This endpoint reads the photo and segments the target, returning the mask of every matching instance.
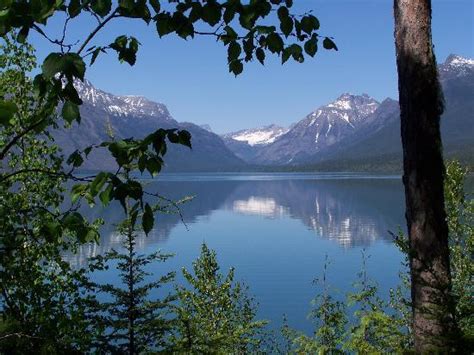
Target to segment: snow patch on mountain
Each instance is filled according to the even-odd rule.
[[[455,54],[450,54],[447,58],[445,62],[439,66],[439,71],[442,77],[462,77],[474,72],[474,59],[470,58],[466,58]]]
[[[326,120],[332,123],[339,119],[346,122],[349,125],[353,127],[357,120],[359,121],[373,113],[379,107],[380,103],[366,94],[359,95],[355,95],[348,93],[343,94],[333,102],[321,107],[307,116],[308,123],[308,127],[314,126],[317,121]]]
[[[251,146],[260,145],[264,145],[273,143],[277,138],[288,132],[288,129],[275,125],[271,125],[267,126],[253,129],[243,130],[226,134],[222,137],[226,138],[230,138],[237,141],[245,142]]]
[[[168,110],[164,104],[154,102],[142,96],[128,95],[124,95],[120,96],[111,94],[96,88],[87,80],[83,82],[78,80],[73,84],[82,100],[88,103],[93,107],[97,107],[113,115],[119,116],[150,117],[158,115],[166,119],[172,120]]]

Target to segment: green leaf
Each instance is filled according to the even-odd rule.
[[[41,228],[41,232],[45,237],[45,239],[49,242],[53,242],[57,240],[61,236],[62,232],[61,224],[57,221],[52,221],[45,223]]]
[[[287,38],[292,31],[294,26],[294,22],[292,18],[290,17],[288,8],[284,6],[282,6],[277,10],[278,17],[280,21],[280,28],[283,33]]]
[[[50,53],[46,58],[43,63],[42,68],[43,74],[46,79],[51,79],[58,73],[63,73],[66,77],[71,78],[75,77],[83,80],[84,78],[86,68],[85,64],[83,60],[78,54],[74,53],[68,53],[64,54],[60,53]]]
[[[92,53],[90,65],[93,65],[95,62],[98,56],[103,50],[101,47],[99,47],[95,49]]]
[[[146,168],[150,174],[150,175],[154,176],[160,172],[161,170],[163,161],[161,159],[154,157],[149,158],[146,163]]]
[[[138,168],[141,173],[145,170],[147,162],[147,156],[145,155],[141,155],[138,161]]]
[[[15,103],[7,101],[1,101],[0,99],[0,124],[5,126],[10,124],[10,122],[14,115],[18,110],[18,109]]]
[[[19,32],[18,31],[17,39],[19,43],[25,43],[28,35],[29,33],[30,28],[26,26],[23,26]]]
[[[99,195],[99,198],[103,205],[106,206],[107,206],[112,198],[113,188],[113,184],[111,183],[109,183],[106,189],[102,191]]]
[[[283,19],[282,19],[280,24],[280,28],[284,35],[287,37],[290,35],[293,30],[294,26],[294,22],[292,18],[291,17],[287,17]]]
[[[136,38],[132,37],[128,37],[124,35],[120,35],[122,36],[117,37],[114,42],[110,44],[110,47],[118,53],[118,57],[120,61],[124,61],[131,65],[134,65],[136,61],[136,54],[138,50],[140,43]]]
[[[142,219],[142,226],[144,231],[146,235],[153,229],[154,221],[154,217],[152,209],[148,203],[146,203],[145,206],[145,210]]]
[[[293,44],[288,47],[284,49],[282,56],[282,63],[284,63],[288,60],[291,55],[295,61],[300,62],[300,63],[304,61],[303,51],[301,47],[297,44]]]
[[[64,55],[65,67],[65,71],[67,75],[69,70],[74,77],[80,78],[78,79],[84,80],[85,70],[86,72],[86,67],[85,63],[81,57],[81,56],[75,53],[68,53]]]
[[[289,17],[289,11],[287,7],[283,6],[282,6],[278,8],[277,13],[278,16],[280,20],[284,19],[288,17]]]
[[[328,50],[329,50],[333,49],[337,51],[338,49],[336,45],[330,38],[326,37],[323,41],[323,47]]]
[[[71,18],[73,18],[80,14],[80,13],[82,9],[80,0],[71,0],[68,7],[68,12]]]
[[[308,16],[304,16],[301,20],[301,29],[305,32],[310,35],[315,30],[319,29],[320,25],[319,21],[316,17],[311,15],[306,15]]]
[[[243,71],[243,64],[241,60],[235,60],[229,63],[229,71],[233,73],[236,76],[242,73]]]
[[[224,12],[223,17],[225,23],[228,24],[234,19],[236,12],[236,10],[234,6],[232,6],[232,4],[227,3],[227,6]]]
[[[87,189],[87,185],[83,184],[77,184],[72,187],[71,194],[71,199],[72,203],[74,203],[84,194]]]
[[[271,33],[271,34],[267,36],[267,45],[269,50],[273,53],[279,53],[283,50],[284,44],[283,39],[276,33]]]
[[[230,43],[228,47],[228,61],[231,62],[234,60],[238,59],[242,51],[241,47],[239,43],[235,41],[234,41]]]
[[[94,179],[90,184],[89,189],[90,192],[92,196],[96,196],[97,194],[102,188],[106,182],[108,178],[108,173],[102,172],[100,172]]]
[[[70,124],[75,120],[79,122],[80,120],[80,114],[78,105],[75,104],[70,101],[66,101],[63,106],[62,111],[62,116],[64,120]]]
[[[214,26],[218,24],[221,18],[221,10],[220,6],[217,2],[208,0],[206,3],[202,8],[202,20],[210,25],[210,26]]]
[[[101,17],[105,17],[111,10],[112,4],[111,0],[93,0],[91,3],[91,7],[93,11]]]
[[[258,34],[268,34],[272,33],[276,31],[276,27],[274,26],[257,26],[256,25],[255,30]]]
[[[159,11],[160,13],[161,7],[159,0],[149,0],[149,2],[156,14],[157,13],[158,15]]]
[[[119,0],[119,6],[122,8],[130,11],[133,10],[133,9],[135,5],[134,0]]]
[[[179,144],[192,148],[191,143],[191,135],[188,131],[184,130],[180,130],[178,133],[179,140]]]
[[[171,25],[171,17],[169,14],[163,13],[159,13],[155,18],[157,31],[160,37],[162,37],[173,32],[174,29]]]
[[[305,52],[313,58],[317,51],[317,36],[313,34],[312,38],[307,41],[304,46]]]
[[[227,36],[229,39],[230,40],[236,40],[238,38],[238,34],[237,33],[233,28],[229,26],[225,26],[224,31],[225,31]]]
[[[182,38],[185,39],[189,36],[194,38],[194,27],[192,21],[191,21],[185,16],[181,13],[177,12],[173,15],[172,20],[172,25],[175,30],[176,34]]]
[[[76,150],[69,156],[66,162],[70,165],[72,164],[74,168],[75,167],[79,167],[84,161],[81,154],[78,150]]]
[[[256,57],[259,62],[263,65],[264,65],[265,57],[265,52],[262,48],[258,48],[256,51]]]
[[[283,64],[288,61],[288,60],[291,56],[291,49],[288,47],[284,49],[282,53],[282,64]]]
[[[42,71],[44,76],[48,79],[49,79],[53,78],[55,74],[61,71],[63,66],[62,58],[62,54],[60,53],[50,53],[45,59],[42,65]]]

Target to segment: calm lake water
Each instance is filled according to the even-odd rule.
[[[185,225],[177,214],[158,215],[152,233],[147,237],[140,237],[138,243],[140,251],[146,253],[159,249],[167,253],[174,253],[175,257],[163,264],[154,265],[152,271],[158,275],[169,270],[179,270],[184,266],[188,268],[199,253],[201,243],[205,242],[216,251],[223,272],[232,266],[236,268],[236,278],[249,286],[250,292],[259,303],[259,317],[271,321],[274,327],[279,327],[284,314],[292,326],[309,331],[312,325],[307,319],[310,303],[318,290],[312,280],[321,276],[326,254],[331,262],[328,274],[329,283],[342,294],[350,288],[361,268],[362,252],[369,256],[367,267],[370,277],[379,284],[383,297],[388,296],[388,289],[398,284],[398,274],[403,257],[394,244],[389,231],[396,232],[401,228],[405,230],[403,187],[399,176],[374,176],[351,174],[184,174],[176,175],[168,174],[153,180],[146,180],[147,189],[175,200],[192,195],[194,199],[180,206]],[[113,232],[113,225],[103,228],[103,238],[100,245],[84,247],[72,261],[82,265],[88,256],[95,255],[111,248],[120,248],[121,238]],[[114,223],[123,217],[120,206],[113,206],[105,211],[96,209],[88,213]],[[109,282],[117,276],[112,271],[103,276]]]

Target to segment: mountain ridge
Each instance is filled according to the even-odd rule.
[[[81,107],[82,123],[68,130],[60,129],[52,133],[66,154],[89,145],[110,139],[107,132],[110,128],[117,138],[141,137],[159,128],[188,129],[192,135],[192,150],[170,144],[169,152],[165,159],[167,171],[246,171],[266,169],[315,170],[379,170],[385,167],[389,170],[401,170],[401,146],[398,101],[388,98],[380,102],[366,94],[343,93],[330,103],[321,106],[287,128],[273,124],[219,135],[215,134],[208,125],[199,125],[189,122],[177,122],[164,104],[155,102],[142,96],[126,95],[114,95],[94,87],[91,82],[86,80],[75,84],[84,103]],[[457,55],[450,55],[439,67],[439,75],[445,97],[445,112],[442,118],[441,125],[446,156],[458,156],[468,162],[474,160],[474,60]],[[114,162],[104,150],[92,154],[83,167],[88,170],[115,169]]]
[[[225,141],[230,149],[237,153],[247,152],[248,154],[237,154],[244,160],[250,163],[271,166],[287,165],[304,169],[309,165],[314,169],[328,170],[329,165],[339,169],[353,168],[361,164],[368,166],[371,158],[383,163],[382,154],[399,170],[401,165],[401,149],[398,102],[388,97],[380,103],[366,94],[356,95],[346,93],[341,95],[334,101],[318,108],[299,121],[292,125],[289,131],[267,146],[257,149],[240,144],[237,152],[231,142]],[[446,108],[441,124],[447,157],[457,156],[465,148],[474,147],[473,117],[474,107],[472,100],[474,96],[474,60],[451,54],[439,67],[439,74],[445,97]],[[337,134],[327,140],[330,130],[338,130]],[[350,162],[343,167],[336,160]],[[315,124],[319,124],[319,130],[313,129]],[[333,128],[336,121],[340,127]],[[355,115],[350,109],[355,108]],[[354,107],[353,101],[359,104]],[[323,144],[319,142],[322,136]]]

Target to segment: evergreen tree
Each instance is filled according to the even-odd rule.
[[[219,266],[217,262],[216,253],[203,244],[200,256],[193,264],[194,275],[183,268],[183,274],[190,287],[178,286],[177,291],[176,325],[177,331],[173,338],[174,351],[186,353],[196,353],[243,354],[259,348],[260,341],[259,334],[266,322],[255,320],[256,314],[256,307],[251,298],[247,295],[246,290],[240,283],[234,281],[234,270],[230,269],[229,273],[225,276],[219,272]]]
[[[152,299],[150,293],[159,289],[166,284],[173,280],[174,273],[170,272],[153,281],[146,281],[152,275],[144,269],[150,264],[166,261],[170,256],[157,252],[147,255],[138,254],[136,250],[136,239],[138,235],[136,223],[137,209],[126,206],[126,212],[127,218],[119,225],[117,231],[123,239],[124,252],[112,250],[92,260],[91,269],[94,271],[107,269],[111,263],[115,264],[121,281],[121,285],[91,283],[88,288],[96,298],[95,304],[92,308],[94,312],[92,316],[94,327],[101,331],[94,346],[99,350],[107,352],[137,354],[162,350],[168,348],[167,338],[172,328],[172,321],[170,317],[170,302],[174,299],[170,294],[162,299]],[[157,275],[152,276],[156,279]]]

